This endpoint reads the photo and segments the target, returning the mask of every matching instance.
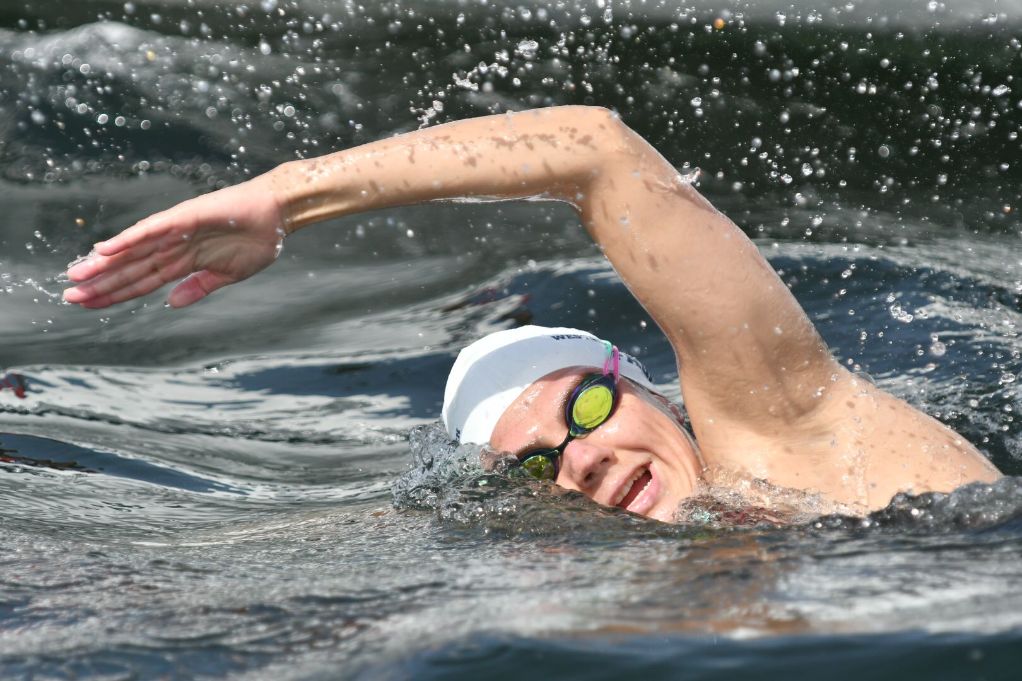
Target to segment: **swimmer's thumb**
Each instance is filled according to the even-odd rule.
[[[168,298],[168,302],[171,307],[178,308],[184,307],[200,300],[217,289],[231,283],[230,279],[222,275],[207,270],[203,270],[192,274],[185,279],[172,290]]]

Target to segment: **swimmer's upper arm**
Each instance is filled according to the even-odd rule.
[[[603,125],[611,127],[617,143],[608,145],[604,161],[578,205],[584,224],[634,294],[669,338],[676,352],[685,400],[702,447],[716,446],[719,434],[745,431],[755,435],[773,432],[780,426],[800,428],[828,401],[830,387],[849,376],[832,356],[798,302],[745,234],[729,219],[710,205],[658,152],[609,113]]]

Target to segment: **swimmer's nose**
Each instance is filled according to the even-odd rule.
[[[568,443],[564,451],[558,483],[583,492],[590,496],[594,494],[604,478],[608,469],[615,463],[614,453],[612,449],[598,445],[585,439],[575,439]]]

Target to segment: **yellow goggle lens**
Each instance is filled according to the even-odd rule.
[[[604,422],[609,416],[613,408],[614,395],[610,389],[603,385],[596,385],[586,389],[576,398],[571,410],[572,421],[580,428],[586,431],[592,430]]]
[[[522,466],[527,473],[534,478],[542,480],[553,480],[555,477],[555,468],[553,463],[548,457],[537,455],[528,458],[522,462]]]

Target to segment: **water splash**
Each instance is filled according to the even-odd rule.
[[[813,522],[811,527],[834,529],[871,528],[886,530],[926,532],[943,532],[961,530],[983,530],[1018,522],[1022,517],[1022,476],[1007,476],[993,483],[975,483],[963,486],[949,493],[930,492],[919,495],[897,494],[888,506],[863,518],[853,518],[837,515],[823,517]]]
[[[683,169],[675,178],[675,183],[683,185],[692,185],[697,183],[701,176],[702,172],[699,167],[692,167],[687,169]]]
[[[517,54],[528,60],[535,58],[538,52],[539,44],[537,41],[530,39],[526,39],[519,42],[515,50]]]

